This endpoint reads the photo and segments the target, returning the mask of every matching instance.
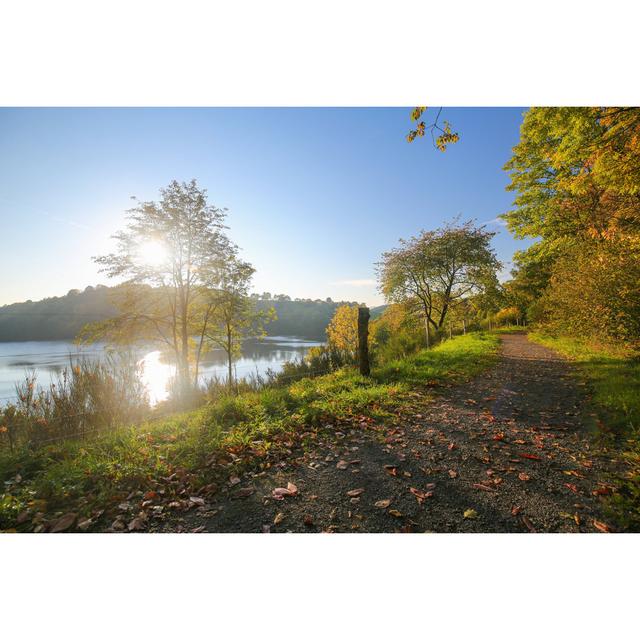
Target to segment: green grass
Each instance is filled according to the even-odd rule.
[[[370,378],[364,378],[352,369],[342,369],[332,374],[299,380],[287,387],[276,387],[225,398],[194,411],[120,430],[85,441],[67,441],[35,449],[24,449],[16,453],[0,452],[0,476],[7,490],[0,497],[0,529],[14,528],[17,515],[27,509],[32,513],[52,514],[72,511],[84,516],[101,509],[112,510],[132,492],[154,489],[162,485],[163,479],[175,474],[182,479],[181,487],[194,492],[205,485],[222,482],[229,476],[250,468],[258,470],[268,468],[275,458],[286,453],[295,438],[304,448],[342,425],[356,425],[364,419],[377,422],[389,419],[408,401],[408,394],[416,388],[457,381],[475,374],[493,362],[497,352],[498,338],[492,334],[474,333],[447,341],[434,348],[374,369]]]
[[[578,375],[588,383],[593,392],[592,399],[600,414],[600,423],[603,434],[610,436],[623,463],[623,469],[614,479],[619,491],[611,498],[611,508],[621,527],[640,532],[640,357],[627,350],[591,344],[573,338],[546,335],[541,333],[529,333],[531,339],[555,350],[576,362]]]
[[[499,327],[493,329],[493,332],[500,334],[515,333],[522,333],[528,331],[527,327],[520,326],[516,325],[507,326]]]

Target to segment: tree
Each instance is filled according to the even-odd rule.
[[[456,221],[433,231],[422,231],[419,236],[400,241],[400,247],[383,254],[382,259],[377,265],[380,290],[388,302],[408,305],[423,318],[427,342],[429,345],[429,326],[436,330],[443,326],[450,307],[468,296],[479,293],[496,284],[497,279],[496,272],[501,266],[490,246],[491,240],[495,234],[486,230],[484,226],[476,227],[472,220],[461,224]]]
[[[504,215],[510,230],[520,237],[540,237],[551,248],[560,241],[585,237],[606,239],[618,234],[637,233],[640,229],[640,108],[594,107],[531,108],[525,116],[521,129],[520,140],[504,169],[510,173],[511,182],[507,189],[517,193],[512,210]]]
[[[640,280],[635,264],[640,246],[640,107],[564,107],[531,109],[526,113],[521,130],[521,138],[505,168],[510,174],[511,182],[508,189],[517,193],[512,209],[503,216],[516,236],[537,238],[537,242],[525,252],[518,253],[513,280],[505,286],[518,307],[526,306],[528,315],[557,329],[633,343],[640,339],[640,328],[633,318],[639,306]]]
[[[195,383],[190,370],[190,354],[193,350],[194,315],[204,290],[216,286],[216,274],[222,273],[222,266],[234,255],[233,246],[223,231],[226,210],[208,204],[206,192],[193,180],[189,183],[173,181],[160,192],[160,201],[140,202],[127,212],[127,226],[113,237],[117,240],[117,252],[93,258],[110,278],[125,278],[126,282],[115,302],[120,312],[117,317],[89,327],[84,333],[85,338],[129,342],[151,339],[170,351],[176,360],[179,388],[184,395],[188,394]]]
[[[240,354],[242,341],[250,337],[261,337],[265,335],[264,325],[276,317],[274,310],[258,311],[254,300],[248,296],[248,290],[255,270],[250,264],[239,259],[234,248],[228,255],[227,259],[221,269],[215,273],[213,282],[207,282],[201,307],[200,338],[196,363],[199,363],[201,353],[212,346],[220,347],[225,351],[227,358],[229,388],[233,386],[233,362]]]
[[[358,350],[358,306],[348,305],[342,305],[337,307],[333,316],[326,330],[328,339],[329,347],[341,352],[349,358],[355,358]]]

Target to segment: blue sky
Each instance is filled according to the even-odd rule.
[[[462,134],[460,142],[441,154],[426,138],[409,145],[404,138],[410,127],[409,108],[199,109],[0,109],[0,216],[2,236],[0,304],[64,294],[70,289],[109,282],[90,260],[113,247],[109,236],[122,227],[132,194],[144,200],[157,199],[158,189],[174,179],[195,179],[208,190],[210,203],[229,209],[229,235],[242,249],[243,256],[257,268],[253,289],[302,297],[356,300],[373,304],[382,302],[374,283],[374,264],[382,252],[396,245],[399,238],[441,225],[457,215],[488,223],[498,233],[493,242],[500,259],[507,264],[515,250],[529,244],[515,239],[494,219],[510,207],[513,195],[504,191],[508,179],[502,168],[518,138],[524,108],[445,108],[441,114]]]

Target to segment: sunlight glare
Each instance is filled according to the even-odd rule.
[[[141,244],[138,250],[138,255],[143,263],[150,266],[156,266],[162,263],[166,259],[167,255],[166,249],[160,242],[151,240]]]

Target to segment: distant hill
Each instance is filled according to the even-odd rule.
[[[48,298],[38,301],[28,301],[0,307],[0,342],[42,340],[73,340],[85,324],[115,316],[117,311],[108,300],[111,288],[100,285],[82,290],[71,290],[65,296]],[[312,339],[322,340],[326,338],[325,330],[337,307],[346,302],[335,302],[331,300],[292,300],[284,295],[270,296],[266,294],[261,296],[253,295],[259,308],[267,309],[273,305],[279,318],[267,326],[267,334],[271,336],[280,335],[289,335]]]
[[[108,301],[109,287],[100,285],[96,287],[88,287],[83,291],[75,289],[69,291],[65,296],[48,298],[38,301],[28,301],[0,307],[0,342],[40,340],[53,340],[74,339],[84,324],[113,317],[118,312]]]

